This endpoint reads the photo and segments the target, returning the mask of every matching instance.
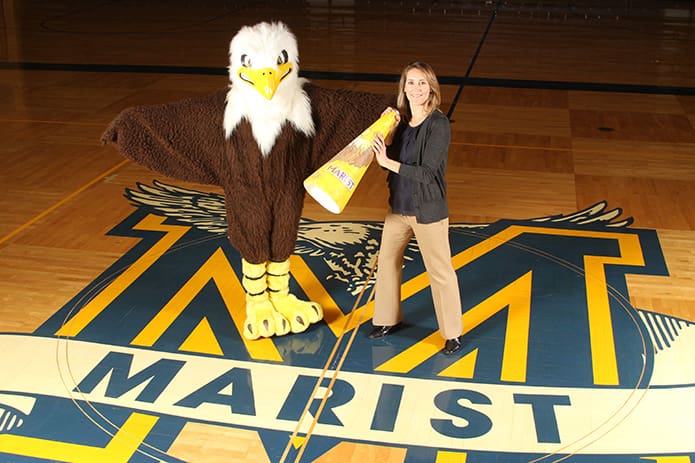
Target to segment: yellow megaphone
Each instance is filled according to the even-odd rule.
[[[343,210],[366,171],[373,158],[372,141],[378,132],[385,138],[397,123],[397,111],[388,111],[353,140],[330,160],[304,180],[303,184],[307,192],[320,204],[330,212],[338,214]]]

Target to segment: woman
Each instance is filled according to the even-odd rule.
[[[462,331],[461,304],[457,277],[452,265],[448,231],[449,225],[445,178],[450,137],[449,120],[438,108],[441,101],[440,88],[434,72],[427,63],[415,62],[406,66],[401,74],[397,104],[400,114],[398,127],[385,139],[378,134],[372,143],[377,162],[384,168],[389,170],[388,181],[390,195],[389,204],[391,209],[385,219],[378,261],[373,329],[368,336],[373,339],[389,335],[398,328],[402,319],[401,296],[402,265],[405,249],[410,239],[415,235],[430,281],[435,311],[440,333],[445,340],[443,353],[452,354],[461,348],[460,338]],[[388,107],[385,112],[395,110]]]

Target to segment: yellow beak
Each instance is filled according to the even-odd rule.
[[[281,81],[291,72],[292,68],[291,63],[286,63],[275,68],[251,69],[242,66],[238,72],[239,78],[249,84],[268,100],[272,99]]]

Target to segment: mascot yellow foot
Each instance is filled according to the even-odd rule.
[[[275,309],[269,298],[266,274],[266,263],[252,264],[242,258],[242,267],[243,277],[242,284],[246,293],[246,319],[244,323],[243,336],[250,340],[276,335],[280,336],[287,334],[290,330],[290,323],[284,316]]]
[[[323,314],[322,307],[318,303],[311,301],[308,302],[300,300],[293,295],[289,293],[289,276],[290,262],[288,260],[281,262],[269,262],[267,267],[268,281],[268,289],[270,296],[270,301],[277,312],[281,314],[289,321],[291,330],[294,334],[305,331],[311,323],[315,323],[323,319]]]

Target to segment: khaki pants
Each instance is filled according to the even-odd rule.
[[[458,280],[451,261],[451,253],[449,239],[449,218],[430,224],[417,224],[415,216],[405,216],[389,213],[385,219],[378,259],[373,325],[386,326],[394,325],[402,320],[401,293],[403,259],[405,250],[410,239],[415,236],[429,277],[436,316],[441,336],[445,339],[451,339],[460,336],[462,332],[462,314]]]

